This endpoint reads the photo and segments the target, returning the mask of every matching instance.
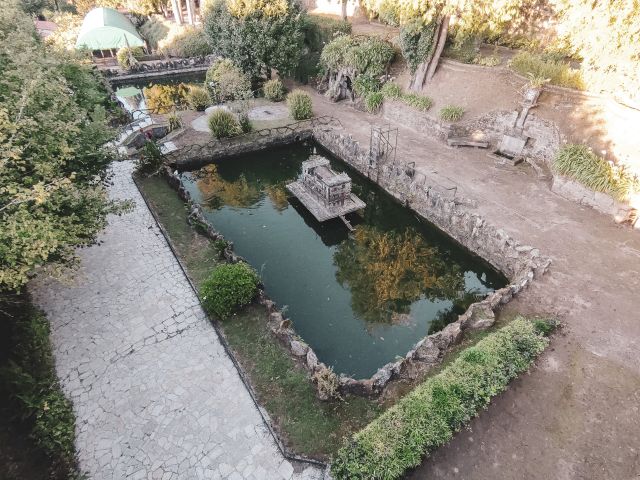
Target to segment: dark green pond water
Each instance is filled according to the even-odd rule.
[[[351,234],[339,219],[318,223],[295,198],[290,198],[284,185],[298,175],[302,161],[307,159],[315,147],[309,143],[258,153],[208,166],[197,172],[183,173],[183,179],[194,200],[202,205],[207,217],[218,230],[234,243],[236,252],[247,259],[261,275],[268,294],[281,307],[287,305],[286,313],[292,320],[296,331],[315,351],[321,361],[342,373],[358,378],[370,377],[381,366],[404,354],[420,339],[452,322],[478,297],[506,284],[506,279],[480,258],[471,254],[433,226],[420,220],[371,182],[318,148],[318,152],[330,158],[335,171],[346,171],[353,179],[353,191],[368,204],[364,211],[348,217],[357,230]]]

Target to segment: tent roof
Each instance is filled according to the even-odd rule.
[[[76,44],[76,48],[86,47],[92,50],[103,50],[114,49],[128,46],[132,47],[137,46],[144,46],[144,42],[129,19],[122,14],[115,10],[110,8],[101,7],[91,10],[85,17]]]

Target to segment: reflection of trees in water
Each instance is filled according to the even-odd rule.
[[[285,182],[279,182],[281,183],[267,185],[265,188],[265,191],[270,200],[277,211],[280,212],[286,209],[289,204],[287,191],[285,186]]]
[[[236,181],[227,181],[221,178],[218,172],[218,168],[216,164],[211,164],[204,167],[194,175],[198,187],[207,205],[213,208],[220,208],[224,205],[241,208],[246,208],[251,206],[257,202],[260,198],[261,194],[260,190],[255,183],[249,183],[243,174]]]
[[[428,334],[431,334],[439,331],[445,328],[449,324],[457,320],[458,316],[463,314],[471,304],[483,298],[485,295],[475,291],[467,291],[453,299],[449,299],[453,301],[453,306],[448,309],[439,311],[436,316],[429,325]]]
[[[429,246],[421,235],[410,229],[402,233],[390,232],[381,232],[370,226],[360,225],[353,236],[339,246],[334,255],[334,262],[337,267],[336,278],[342,284],[348,284],[351,290],[353,310],[367,321],[391,321],[395,318],[403,318],[403,314],[409,313],[411,304],[423,297],[433,300],[438,299],[455,299],[464,288],[464,275],[457,265],[448,265],[441,259],[437,248]]]
[[[176,104],[184,104],[189,90],[188,85],[182,83],[175,85],[166,85],[158,84],[152,85],[143,89],[144,95],[148,109],[155,113],[162,114],[170,112]]]

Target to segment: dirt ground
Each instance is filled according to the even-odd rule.
[[[412,162],[434,182],[457,185],[459,194],[478,201],[477,212],[521,242],[531,244],[553,259],[550,271],[508,305],[500,315],[519,313],[555,316],[565,325],[530,374],[519,379],[448,445],[440,449],[408,477],[412,479],[458,478],[467,479],[633,479],[640,477],[640,308],[637,295],[640,284],[640,234],[628,228],[617,226],[608,217],[564,199],[551,192],[548,185],[529,166],[506,167],[487,157],[485,151],[470,149],[457,150],[399,125],[398,158]],[[496,108],[516,107],[518,82],[499,74],[489,79],[463,68],[463,74],[445,64],[429,89],[437,104],[452,94],[447,87],[470,85],[463,95],[469,116]],[[365,149],[368,144],[371,124],[389,123],[380,117],[357,111],[344,102],[335,104],[314,93],[315,114],[336,116]],[[560,112],[562,108],[580,110],[582,103],[575,101],[565,107],[557,95],[545,95],[538,112]],[[564,131],[576,135],[584,134],[579,125],[569,125],[566,116],[560,125]]]

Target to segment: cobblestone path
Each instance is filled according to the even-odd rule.
[[[81,469],[87,472],[91,479],[322,479],[322,473],[311,467],[294,469],[291,463],[283,458],[232,363],[200,306],[197,299],[131,178],[132,164],[114,163],[114,183],[110,191],[113,198],[132,199],[137,203],[133,212],[122,216],[112,216],[99,244],[80,251],[81,267],[72,286],[45,278],[35,281],[32,290],[36,303],[45,310],[51,323],[57,370],[65,391],[73,402],[77,420],[77,444]]]

